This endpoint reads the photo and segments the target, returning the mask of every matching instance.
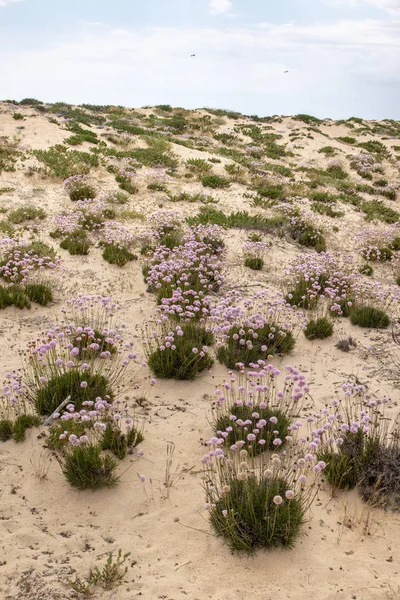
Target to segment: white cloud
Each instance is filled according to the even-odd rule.
[[[225,13],[231,9],[232,7],[232,2],[229,0],[209,0],[209,10],[211,14],[221,14]]]
[[[0,7],[4,7],[9,5],[12,4],[18,3],[23,1],[25,0],[0,0]]]
[[[400,16],[400,0],[329,0],[334,4],[339,4],[344,5],[348,7],[358,7],[364,5],[373,6],[388,12],[390,14],[396,16]]]
[[[119,104],[130,106],[165,103],[192,108],[208,105],[228,107],[250,113],[268,114],[313,113],[319,116],[345,117],[357,114],[369,117],[400,117],[397,99],[400,94],[400,21],[363,19],[325,24],[301,25],[264,23],[244,28],[186,30],[177,28],[137,29],[117,29],[103,25],[87,25],[74,35],[41,50],[32,49],[16,52],[5,48],[0,53],[0,97],[37,97],[43,100]],[[195,47],[196,57],[190,58]]]

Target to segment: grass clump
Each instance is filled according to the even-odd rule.
[[[117,264],[120,268],[126,264],[130,261],[137,259],[137,256],[129,251],[126,247],[119,245],[115,243],[111,243],[106,245],[102,255],[104,259],[111,264]]]
[[[134,184],[131,177],[124,175],[119,174],[115,178],[118,184],[120,189],[132,195],[137,193],[138,189]]]
[[[34,220],[38,219],[42,220],[46,217],[46,213],[43,209],[34,207],[29,205],[25,205],[16,209],[12,211],[8,214],[8,220],[15,225],[20,224],[26,221]]]
[[[209,187],[213,189],[221,189],[226,188],[230,186],[230,181],[225,178],[215,174],[211,174],[207,175],[203,175],[200,180],[204,187]]]
[[[128,433],[122,433],[119,427],[115,427],[110,423],[108,423],[101,439],[100,444],[102,450],[110,450],[118,459],[123,460],[130,449],[136,446],[144,440],[144,438],[141,432],[137,431],[135,427],[131,428]]]
[[[95,154],[73,150],[68,150],[65,146],[57,145],[45,150],[34,150],[33,153],[39,161],[43,163],[50,169],[54,176],[66,179],[70,176],[89,173],[91,167],[97,167],[99,163],[98,158]]]
[[[26,434],[27,429],[34,427],[40,426],[40,418],[36,415],[21,414],[17,417],[13,425],[13,433],[12,437],[15,442],[21,442],[25,440]]]
[[[365,215],[366,220],[371,221],[369,220],[377,219],[388,224],[392,224],[400,221],[400,213],[390,207],[386,207],[382,201],[377,200],[373,200],[368,202],[364,202],[361,204],[361,208]]]
[[[219,225],[225,228],[231,228],[252,229],[267,232],[277,230],[282,231],[282,227],[286,222],[286,218],[282,216],[267,218],[260,215],[251,215],[245,211],[240,211],[227,215],[221,211],[211,207],[202,207],[197,215],[186,219],[188,224],[193,226],[200,225],[208,225],[210,224]]]
[[[328,156],[333,156],[336,154],[337,150],[337,149],[331,146],[326,146],[318,150],[318,153],[322,153]]]
[[[291,424],[291,420],[284,411],[274,408],[260,406],[257,404],[249,406],[244,405],[240,406],[233,405],[228,408],[225,413],[216,417],[214,428],[215,433],[224,432],[229,433],[225,438],[225,444],[230,447],[238,442],[243,440],[247,442],[248,427],[245,427],[240,423],[249,420],[253,423],[249,428],[256,428],[260,420],[266,421],[266,425],[264,425],[257,438],[257,443],[247,450],[253,455],[259,454],[266,451],[276,449],[273,443],[276,438],[274,431],[278,431],[280,437],[284,444],[285,437],[288,435],[288,428]],[[230,419],[233,414],[237,419]],[[260,444],[258,441],[265,440]],[[253,416],[256,413],[257,417]]]
[[[364,275],[368,276],[372,276],[374,271],[373,267],[367,263],[366,263],[359,268],[359,272]]]
[[[70,395],[72,399],[76,410],[80,410],[84,401],[98,397],[104,398],[108,396],[113,399],[113,393],[110,385],[106,377],[98,373],[82,372],[72,370],[53,375],[50,379],[40,386],[33,401],[38,414],[43,415],[49,415]],[[81,386],[83,381],[87,384],[85,387]]]
[[[333,325],[331,321],[326,317],[322,317],[315,320],[310,320],[307,324],[306,328],[304,331],[305,337],[310,340],[319,339],[324,339],[333,335]]]
[[[53,301],[53,294],[51,289],[48,285],[41,283],[29,283],[24,286],[24,291],[29,300],[42,306],[46,306]]]
[[[20,309],[27,308],[31,307],[29,300],[25,294],[23,288],[19,286],[15,285],[11,285],[7,287],[0,285],[0,310],[8,307],[13,306]]]
[[[357,142],[356,138],[348,136],[341,136],[343,137],[339,137],[336,139],[345,143],[353,145],[354,144]]]
[[[260,479],[254,476],[249,476],[245,481],[234,478],[226,481],[227,492],[213,502],[210,512],[210,522],[216,533],[225,539],[232,550],[252,553],[258,548],[271,548],[279,546],[292,547],[301,527],[304,522],[304,511],[301,501],[295,497],[289,501],[277,504],[279,498],[285,497],[288,487],[283,479]]]
[[[60,243],[60,247],[67,250],[72,255],[88,255],[90,247],[90,242],[85,230],[78,230],[73,232],[63,239]]]
[[[319,118],[306,114],[298,114],[293,117],[294,120],[301,121],[305,123],[310,125],[314,125],[322,123],[322,122]]]
[[[244,262],[245,266],[253,270],[262,270],[264,264],[264,260],[262,258],[256,257],[247,257]]]
[[[13,434],[13,424],[11,420],[3,418],[4,419],[0,419],[0,440],[1,442],[5,442],[11,439]]]
[[[387,314],[383,310],[370,306],[357,304],[351,308],[350,315],[350,320],[353,325],[357,325],[364,328],[385,329],[389,326],[390,320]]]
[[[344,216],[345,213],[342,211],[338,211],[333,209],[330,205],[324,204],[320,202],[313,202],[311,205],[311,210],[312,210],[317,213],[328,216],[332,218],[336,218]]]
[[[186,165],[189,169],[190,170],[198,174],[202,174],[209,173],[212,169],[212,167],[210,163],[203,159],[202,159],[191,158],[186,161]]]
[[[211,367],[214,362],[209,354],[208,348],[213,342],[213,334],[207,331],[199,325],[184,324],[173,337],[173,342],[171,346],[167,347],[163,344],[154,349],[150,347],[148,349],[148,364],[150,368],[157,377],[168,379],[189,380],[194,379],[196,375],[202,371]]]
[[[242,363],[246,366],[259,360],[264,359],[267,355],[282,354],[287,354],[295,347],[295,339],[291,333],[277,327],[272,323],[265,323],[263,326],[256,329],[257,336],[255,339],[249,330],[254,331],[250,327],[239,325],[233,326],[226,334],[227,338],[224,344],[219,347],[217,351],[217,359],[230,369],[235,369],[238,363]]]
[[[94,490],[105,487],[115,487],[119,481],[119,477],[114,473],[118,463],[116,459],[109,455],[102,456],[100,447],[96,445],[81,445],[71,448],[62,459],[62,470],[66,479],[72,486],[82,490],[86,489],[90,489]]]
[[[119,585],[120,585],[128,569],[127,565],[121,570],[130,554],[126,552],[123,556],[121,549],[120,549],[115,560],[112,552],[109,553],[105,564],[101,570],[97,567],[90,570],[88,576],[83,580],[76,576],[75,581],[71,581],[70,584],[73,590],[79,594],[86,596],[91,595],[93,587],[100,587],[106,590],[110,590]]]

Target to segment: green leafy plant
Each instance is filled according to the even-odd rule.
[[[230,369],[235,369],[238,362],[242,363],[246,366],[266,357],[266,351],[269,355],[278,354],[287,354],[295,347],[295,339],[292,334],[278,327],[273,323],[265,323],[265,325],[256,330],[257,336],[255,339],[248,332],[250,328],[246,326],[238,325],[233,326],[226,334],[228,337],[224,344],[219,347],[217,351],[217,359]],[[241,343],[241,339],[248,339],[252,341],[251,345]]]
[[[333,335],[333,325],[331,321],[326,317],[322,317],[315,320],[310,320],[307,324],[306,328],[304,332],[306,338],[310,340],[319,339],[324,339]]]
[[[89,444],[85,445],[74,446],[67,451],[61,460],[62,471],[67,481],[73,486],[82,490],[87,489],[95,490],[104,487],[114,487],[119,483],[119,478],[115,472],[118,463],[116,459],[109,455],[101,456],[101,448],[96,445]]]
[[[357,325],[364,328],[385,329],[389,326],[390,320],[388,316],[384,311],[371,306],[356,304],[350,309],[350,320],[353,325]]]
[[[111,264],[117,264],[120,268],[129,262],[129,261],[136,260],[137,256],[129,251],[126,247],[120,245],[115,243],[110,243],[105,246],[104,250],[102,255],[105,260]]]

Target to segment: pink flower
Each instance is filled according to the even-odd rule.
[[[283,503],[283,498],[279,495],[275,495],[273,499],[274,504],[278,506]]]

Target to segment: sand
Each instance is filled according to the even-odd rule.
[[[159,381],[150,394],[143,416],[145,423],[144,457],[127,457],[120,465],[121,483],[115,490],[76,491],[65,482],[58,463],[44,447],[43,428],[30,430],[24,443],[7,442],[0,444],[0,598],[8,599],[79,598],[69,587],[67,580],[85,576],[90,568],[103,564],[108,551],[130,552],[129,568],[121,586],[110,591],[96,590],[94,598],[129,600],[134,598],[176,600],[240,600],[246,598],[261,600],[390,600],[400,599],[400,515],[364,504],[356,491],[338,493],[333,499],[328,485],[322,485],[294,549],[259,552],[252,558],[232,554],[222,540],[214,536],[206,518],[200,459],[204,452],[204,442],[213,434],[209,423],[212,391],[227,377],[227,369],[216,363],[211,372],[202,374],[194,382]],[[141,272],[142,258],[120,269],[103,261],[100,248],[93,248],[87,257],[74,257],[59,249],[66,275],[59,280],[54,306],[43,308],[33,305],[30,311],[10,308],[0,312],[0,373],[20,368],[19,350],[58,314],[63,301],[79,292],[109,294],[122,305],[118,320],[125,323],[137,350],[141,352],[140,325],[155,312],[155,300],[147,291]],[[357,340],[357,348],[347,355],[334,347],[338,332],[333,339],[309,342],[302,335],[290,356],[272,361],[278,366],[290,364],[307,374],[316,408],[324,405],[342,383],[352,377],[368,385],[372,391],[391,396],[394,415],[400,398],[399,389],[365,347],[389,342],[391,333],[361,330],[343,319],[340,328]],[[24,175],[29,165],[40,165],[33,156],[17,166],[17,171],[0,173],[0,187],[13,187],[16,191],[0,195],[0,205],[9,208],[28,203],[43,207],[49,216],[41,228],[41,239],[58,247],[49,236],[51,217],[72,204],[57,181]],[[256,275],[243,267],[240,246],[244,237],[237,231],[229,231],[224,290],[240,285],[248,293],[267,285],[278,286],[285,264],[305,250],[288,240],[265,236],[273,243],[266,269]],[[23,122],[12,119],[13,107],[0,103],[0,137],[18,135],[21,144],[37,150],[63,141],[70,134],[31,108],[17,107],[27,117]],[[329,249],[344,249],[355,254],[354,235],[364,225],[363,215],[346,206],[339,233],[328,237]],[[199,208],[184,202],[170,206],[163,193],[143,191],[132,199],[130,207],[147,214],[161,206],[178,210],[184,218]],[[327,159],[316,151],[327,144],[343,148],[343,144],[316,133],[313,140],[305,138],[297,157],[284,161],[321,166]],[[233,184],[230,190],[213,192],[222,211],[239,210],[246,206],[241,184]],[[91,171],[91,177],[103,191],[117,188],[113,176],[101,168]],[[306,125],[286,118],[272,129],[283,133],[285,143],[294,127],[306,132]],[[171,149],[181,160],[212,155],[174,144]],[[203,191],[201,184],[176,178],[168,187],[172,190]],[[350,133],[344,125],[320,128],[332,138]],[[170,482],[166,485],[167,444],[174,443]],[[390,281],[390,266],[378,265],[377,279]],[[228,119],[220,131],[231,131],[235,122]],[[223,164],[231,161],[223,158],[214,171],[223,175]],[[394,181],[399,181],[399,171],[391,167]],[[48,469],[46,478],[39,479],[40,468]],[[146,481],[143,485],[137,475],[145,475]],[[147,382],[149,373],[140,375]],[[90,147],[84,143],[78,150]],[[136,394],[130,393],[131,404]],[[15,130],[22,123],[24,130]]]

